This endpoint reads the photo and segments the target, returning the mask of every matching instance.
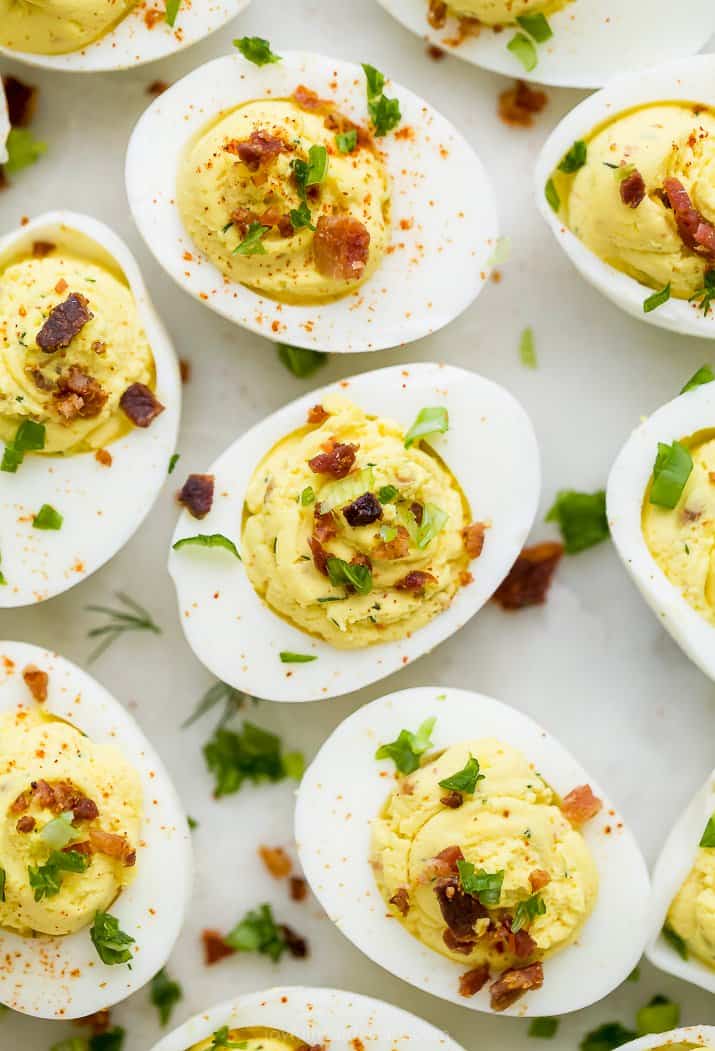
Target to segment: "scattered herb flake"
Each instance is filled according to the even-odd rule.
[[[121,930],[118,919],[106,912],[97,911],[90,932],[91,939],[102,962],[109,966],[129,963],[132,959],[132,951],[129,947],[134,944],[135,939]]]
[[[680,1006],[661,995],[656,995],[649,1002],[637,1012],[636,1022],[639,1035],[654,1033],[662,1033],[678,1028],[680,1016]]]
[[[150,995],[151,1002],[158,1010],[161,1027],[165,1027],[168,1023],[175,1005],[182,999],[183,995],[181,985],[170,978],[164,967],[154,977],[151,982]]]
[[[317,660],[317,655],[303,654],[287,651],[281,651],[279,655],[281,663],[309,663]]]
[[[410,448],[415,441],[434,434],[448,432],[449,422],[448,410],[443,407],[426,407],[420,410],[414,422],[404,438],[404,448]]]
[[[544,520],[557,522],[563,539],[566,553],[573,554],[585,550],[605,540],[609,535],[609,527],[606,512],[606,495],[604,489],[591,493],[586,493],[570,490],[560,490],[557,495],[554,503]]]
[[[533,330],[531,327],[527,327],[521,333],[519,345],[519,354],[522,364],[526,367],[533,369],[538,368],[538,362],[535,345]]]
[[[165,17],[165,21],[170,27],[174,27],[181,3],[181,0],[166,0]]]
[[[44,530],[60,530],[63,523],[63,516],[54,508],[50,505],[44,503],[33,519],[32,524],[33,528]]]
[[[465,892],[477,898],[484,907],[493,907],[498,905],[501,897],[501,893],[505,872],[501,870],[495,873],[488,873],[483,870],[475,870],[473,863],[460,859],[457,864],[461,885]]]
[[[367,105],[374,132],[376,137],[382,137],[392,130],[400,123],[401,115],[399,101],[385,96],[384,92],[385,76],[372,65],[363,62],[362,66],[366,79]]]
[[[657,455],[653,470],[653,478],[649,498],[651,504],[671,509],[675,508],[681,496],[693,468],[692,456],[687,448],[675,440],[670,446],[659,442]]]
[[[350,585],[359,595],[367,595],[372,591],[373,582],[371,567],[358,564],[349,563],[342,559],[331,555],[327,560],[327,570],[330,581],[335,586]]]
[[[550,206],[555,213],[558,213],[561,205],[560,197],[557,190],[554,182],[552,178],[549,178],[545,185],[544,193],[547,201]]]
[[[169,461],[168,470],[168,475],[171,475],[174,471],[180,459],[180,453],[174,453],[171,457]]]
[[[37,162],[47,149],[47,144],[36,139],[30,130],[18,127],[14,127],[9,130],[6,142],[6,147],[8,158],[3,167],[7,175],[12,175]]]
[[[538,63],[538,53],[535,43],[523,33],[519,32],[514,35],[507,45],[507,48],[521,64],[526,72],[530,72],[534,70]]]
[[[643,302],[643,313],[650,313],[666,303],[671,298],[671,284],[669,281],[662,289],[650,295]]]
[[[699,845],[702,848],[715,848],[715,812],[710,816],[703,833]]]
[[[173,550],[179,550],[187,546],[198,546],[208,548],[222,548],[228,551],[240,561],[241,557],[235,543],[223,534],[216,533],[214,534],[198,534],[181,538],[172,545]]]
[[[398,489],[392,485],[381,486],[378,492],[378,499],[381,504],[385,505],[394,501],[398,494]]]
[[[265,254],[266,250],[262,239],[268,233],[271,228],[258,222],[251,222],[249,226],[245,237],[234,249],[233,254],[251,255],[258,254]]]
[[[328,357],[326,353],[306,348],[297,347],[282,343],[278,343],[278,356],[283,365],[298,378],[306,378],[310,376],[327,363]]]
[[[517,16],[516,21],[537,43],[544,43],[553,36],[553,32],[546,18],[543,13],[539,12],[533,14],[526,14]]]
[[[315,492],[311,486],[307,486],[302,491],[300,495],[300,502],[301,506],[310,506],[316,501]]]
[[[353,152],[357,145],[357,129],[350,129],[344,132],[340,132],[336,134],[336,144],[339,152],[345,154],[349,154]]]
[[[564,156],[558,166],[559,171],[568,174],[572,174],[576,172],[585,165],[587,158],[587,145],[584,140],[580,139],[575,141],[571,147]]]
[[[537,893],[530,896],[517,904],[511,926],[512,933],[516,933],[523,928],[529,926],[537,916],[546,914],[546,905],[541,895]]]
[[[215,780],[214,794],[217,798],[238,792],[247,780],[257,784],[264,781],[278,782],[290,777],[299,780],[303,773],[304,763],[301,753],[283,753],[281,740],[278,736],[248,721],[244,721],[238,732],[219,725],[203,749],[207,766]]]
[[[256,952],[268,956],[274,963],[280,959],[287,947],[286,940],[281,927],[275,923],[271,906],[265,902],[258,909],[250,911],[243,918],[226,936],[224,940],[228,946],[238,952]]]
[[[638,1034],[634,1031],[627,1029],[618,1022],[604,1024],[587,1034],[581,1041],[579,1045],[580,1051],[611,1051],[633,1040]]]
[[[455,791],[473,795],[479,781],[485,779],[485,775],[480,773],[480,765],[478,759],[470,754],[467,762],[461,770],[439,782],[440,787],[444,788],[450,791]]]
[[[391,759],[401,774],[410,774],[419,768],[421,756],[432,746],[431,735],[436,721],[436,717],[430,717],[424,721],[415,733],[405,729],[401,730],[396,740],[380,746],[375,753],[375,759]]]
[[[679,393],[683,394],[702,385],[707,384],[715,380],[715,374],[709,364],[705,364],[698,369],[683,387]]]
[[[263,38],[256,36],[252,37],[244,36],[233,41],[234,46],[237,48],[244,58],[258,66],[262,66],[282,61],[281,57],[272,52],[269,41]]]
[[[711,312],[713,301],[715,301],[715,269],[710,269],[704,275],[704,283],[702,288],[698,290],[690,297],[689,302],[695,302],[700,310],[703,312],[703,316],[707,317]]]
[[[528,1028],[528,1036],[533,1038],[550,1039],[556,1035],[560,1021],[558,1018],[551,1017],[533,1018]]]

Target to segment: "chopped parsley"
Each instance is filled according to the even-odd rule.
[[[710,269],[704,275],[704,283],[702,288],[698,290],[690,297],[689,302],[693,302],[697,303],[698,309],[702,310],[704,316],[708,316],[711,312],[713,300],[715,302],[715,269]]]
[[[123,592],[117,592],[116,595],[124,609],[117,609],[96,605],[91,605],[84,607],[87,611],[99,613],[107,617],[107,623],[89,630],[87,634],[90,639],[96,638],[101,640],[88,659],[90,664],[97,659],[103,652],[126,632],[140,630],[150,631],[155,634],[161,634],[161,629],[156,624],[149,613]]]
[[[545,197],[548,203],[554,212],[558,213],[561,205],[561,201],[553,179],[549,178],[545,185],[544,192]]]
[[[661,995],[656,995],[643,1007],[637,1013],[636,1022],[639,1035],[654,1033],[662,1033],[677,1028],[680,1020],[680,1006]]]
[[[167,474],[171,475],[175,469],[180,459],[180,453],[174,453],[171,457],[169,461],[168,470]]]
[[[381,486],[378,492],[378,499],[381,504],[385,505],[394,501],[398,494],[398,489],[392,485]]]
[[[238,732],[219,725],[203,749],[207,767],[215,779],[214,794],[217,798],[238,792],[246,781],[256,783],[265,782],[279,782],[289,777],[300,781],[304,767],[304,761],[300,752],[284,753],[278,736],[248,721],[244,721]]]
[[[444,788],[450,791],[455,791],[473,795],[479,781],[485,779],[485,775],[480,773],[480,765],[478,759],[470,754],[468,761],[461,770],[439,782],[440,787]]]
[[[528,368],[535,369],[538,367],[538,362],[535,345],[533,329],[527,326],[521,333],[519,345],[519,353],[520,359],[523,365]]]
[[[224,535],[219,533],[213,534],[199,534],[181,538],[172,545],[173,550],[179,550],[184,547],[193,545],[210,548],[222,548],[228,551],[237,559],[241,562],[241,557],[235,543]]]
[[[683,387],[679,393],[683,394],[702,385],[707,384],[715,380],[715,374],[710,365],[706,364],[698,369]]]
[[[327,363],[328,357],[326,353],[306,348],[297,347],[281,343],[277,344],[279,358],[283,365],[298,378],[307,378]]]
[[[269,41],[258,36],[252,37],[245,36],[233,41],[234,46],[237,48],[244,58],[258,66],[262,66],[282,61],[281,57],[272,52]]]
[[[8,158],[3,167],[8,176],[14,174],[25,168],[30,166],[37,162],[47,149],[46,143],[36,139],[28,128],[12,127],[7,135],[6,146]]]
[[[243,918],[224,938],[225,943],[237,952],[257,952],[268,957],[274,962],[278,962],[288,946],[281,927],[275,923],[271,906],[265,902],[258,909],[250,911]]]
[[[350,129],[346,131],[337,133],[335,137],[338,150],[340,153],[347,154],[352,153],[355,149],[357,145],[357,129]]]
[[[15,473],[19,465],[23,463],[25,452],[42,450],[45,446],[46,434],[45,425],[31,420],[24,420],[19,426],[13,441],[6,444],[2,460],[0,464],[0,470],[11,473]]]
[[[281,651],[279,655],[281,663],[309,663],[317,660],[317,655],[304,654],[288,651]]]
[[[400,123],[401,117],[400,105],[398,100],[388,98],[384,93],[385,76],[372,65],[363,62],[362,66],[366,79],[367,105],[374,132],[376,137],[383,137]]]
[[[715,812],[710,816],[703,833],[699,845],[702,848],[715,848]]]
[[[32,524],[33,528],[43,530],[60,530],[63,523],[63,515],[50,505],[44,503],[33,519]]]
[[[650,295],[643,302],[643,313],[650,313],[666,303],[671,298],[671,284],[669,281],[662,289]]]
[[[252,255],[257,254],[265,254],[266,250],[262,239],[269,231],[271,227],[263,225],[259,222],[251,222],[249,226],[245,238],[237,245],[232,254]]]
[[[375,759],[391,759],[401,774],[410,774],[420,767],[420,757],[432,746],[431,735],[436,721],[436,717],[430,717],[424,721],[414,733],[406,729],[402,729],[395,741],[380,746],[375,753]]]
[[[169,26],[173,28],[181,5],[181,0],[166,0],[165,15],[165,21]]]
[[[536,1018],[531,1020],[528,1031],[528,1036],[533,1038],[550,1039],[556,1035],[560,1022],[560,1018],[548,1017]]]
[[[604,1024],[587,1034],[581,1041],[579,1045],[580,1051],[611,1051],[633,1040],[638,1034],[634,1031],[627,1029],[618,1022]]]
[[[102,962],[110,966],[128,963],[132,960],[132,951],[129,947],[135,943],[135,939],[121,930],[117,918],[106,912],[97,911],[90,932],[91,939]]]
[[[546,905],[541,895],[537,893],[518,903],[515,910],[511,926],[512,933],[516,933],[523,928],[529,926],[537,916],[546,914]]]
[[[653,470],[653,478],[649,498],[649,502],[654,505],[672,509],[676,507],[693,468],[693,463],[690,451],[677,440],[670,445],[658,442],[658,451]]]
[[[426,407],[420,410],[414,422],[405,436],[404,441],[405,448],[410,448],[416,441],[428,436],[435,434],[448,432],[449,422],[448,410],[443,407]]]
[[[507,49],[514,55],[523,67],[526,72],[530,72],[534,70],[538,63],[538,54],[535,42],[523,33],[519,32],[514,35],[507,45]]]
[[[74,873],[82,873],[86,871],[90,862],[88,857],[78,851],[70,851],[66,852],[53,850],[46,863],[40,866],[28,866],[28,878],[30,886],[34,893],[34,900],[38,902],[45,898],[53,897],[59,893],[63,880],[63,874],[67,872]]]
[[[545,521],[556,521],[564,541],[564,546],[567,553],[574,554],[587,549],[605,540],[609,535],[609,527],[606,512],[606,495],[604,489],[591,493],[586,493],[570,490],[561,490],[557,494],[554,504],[547,514]]]
[[[545,43],[553,36],[553,32],[546,18],[543,13],[539,12],[534,14],[526,14],[517,16],[516,20],[523,30],[527,33],[538,43]]]
[[[475,866],[470,862],[463,860],[458,860],[457,865],[461,884],[464,892],[477,898],[482,905],[486,907],[499,905],[505,872],[501,870],[495,873],[488,873],[483,870],[475,870]]]
[[[331,584],[335,586],[351,586],[359,595],[366,595],[371,592],[373,584],[372,571],[370,567],[358,564],[349,563],[342,559],[331,555],[327,560],[326,567]]]
[[[162,968],[154,977],[151,982],[150,995],[151,1002],[158,1010],[161,1027],[168,1025],[174,1007],[182,998],[183,994],[181,985],[169,977],[165,968]]]
[[[587,156],[587,145],[584,140],[580,139],[575,141],[571,147],[564,156],[558,166],[558,170],[566,174],[573,174],[586,164]]]
[[[665,940],[678,954],[683,960],[687,960],[689,956],[688,948],[684,939],[671,927],[666,923],[662,929],[662,935]]]

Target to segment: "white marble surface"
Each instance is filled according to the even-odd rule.
[[[239,432],[309,387],[284,370],[271,345],[232,326],[178,291],[145,251],[127,213],[122,176],[124,146],[133,123],[148,101],[145,88],[155,77],[170,80],[230,48],[235,31],[268,35],[276,46],[309,47],[349,59],[370,61],[428,98],[473,142],[496,182],[503,233],[512,237],[513,253],[499,284],[490,283],[470,310],[441,333],[404,351],[332,359],[317,382],[403,360],[442,359],[474,369],[504,384],[523,401],[535,424],[544,463],[543,514],[558,487],[596,488],[604,483],[610,464],[632,425],[671,396],[713,352],[711,345],[649,328],[621,314],[578,277],[547,231],[532,205],[530,171],[541,143],[555,122],[583,95],[575,91],[549,90],[549,105],[531,131],[506,129],[496,117],[496,98],[506,81],[453,59],[433,63],[418,40],[395,24],[372,0],[257,0],[235,25],[180,57],[131,73],[91,77],[35,73],[3,60],[2,71],[16,71],[42,87],[36,132],[49,143],[48,156],[0,197],[0,228],[53,206],[85,210],[113,225],[134,247],[156,304],[194,374],[186,389],[180,474],[204,468]],[[91,649],[85,634],[94,621],[83,609],[121,587],[149,608],[164,631],[161,637],[142,634],[117,643],[91,670],[132,709],[166,761],[190,813],[201,822],[194,836],[199,869],[188,923],[169,966],[186,991],[174,1022],[232,994],[280,982],[331,984],[387,998],[446,1028],[470,1051],[488,1047],[533,1048],[524,1021],[483,1017],[417,992],[368,963],[326,920],[315,903],[293,905],[282,886],[267,880],[254,852],[258,843],[291,843],[292,795],[289,785],[261,787],[215,803],[200,750],[213,725],[210,718],[184,732],[178,727],[211,680],[183,643],[165,561],[175,515],[170,482],[153,515],[126,549],[88,583],[38,608],[0,612],[0,636],[42,643],[83,664]],[[253,717],[311,756],[336,723],[359,704],[393,689],[429,683],[478,688],[525,710],[560,735],[622,807],[651,863],[675,818],[713,764],[715,687],[682,655],[643,603],[608,543],[562,563],[547,606],[510,616],[491,606],[437,651],[377,686],[343,699],[294,707],[261,702]],[[307,962],[237,957],[205,969],[198,936],[204,926],[228,928],[249,906],[272,899],[277,914],[309,937],[313,953]],[[639,983],[628,983],[601,1004],[564,1020],[552,1049],[575,1048],[586,1030],[615,1018],[632,1025],[635,1010],[657,991],[678,1000],[686,1023],[715,1022],[713,997],[645,966]],[[54,1042],[79,1031],[70,1026],[6,1015],[0,1023],[1,1051],[46,1051]],[[113,1014],[129,1031],[124,1051],[148,1051],[159,1035],[155,1012],[143,991]],[[530,372],[518,361],[518,338],[525,325],[534,326],[540,368]],[[549,536],[551,527],[536,525],[535,536]]]

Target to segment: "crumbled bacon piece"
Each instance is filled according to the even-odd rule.
[[[493,597],[505,610],[516,610],[532,605],[541,604],[545,602],[554,572],[563,554],[563,545],[558,542],[546,541],[523,549],[507,576],[496,591]]]
[[[147,94],[153,97],[158,97],[166,91],[170,86],[168,82],[163,80],[154,80],[147,86],[146,91]]]
[[[417,593],[424,591],[429,584],[437,585],[438,581],[434,575],[426,571],[412,570],[405,577],[395,583],[394,587],[398,590],[407,591]]]
[[[22,673],[23,679],[35,701],[42,703],[47,700],[49,678],[48,674],[33,664],[25,666]]]
[[[308,886],[306,881],[303,877],[297,876],[291,876],[289,882],[290,896],[292,901],[301,902],[307,898],[308,892]]]
[[[111,453],[104,449],[100,449],[95,452],[95,460],[102,466],[107,468],[112,466],[113,460]]]
[[[34,258],[44,258],[53,251],[56,247],[55,243],[39,240],[32,243],[32,254]]]
[[[475,522],[463,529],[462,533],[465,550],[470,559],[477,559],[481,554],[484,546],[486,526],[481,522]]]
[[[360,446],[350,443],[335,443],[330,451],[321,453],[309,460],[308,465],[314,474],[327,474],[337,479],[342,479],[350,472],[355,462],[357,450]]]
[[[76,1025],[86,1026],[90,1027],[93,1036],[99,1036],[107,1032],[110,1027],[111,1017],[109,1009],[102,1009],[89,1016],[82,1017],[76,1021]],[[74,845],[71,849],[77,849],[78,845]]]
[[[537,962],[526,967],[512,969],[504,972],[496,982],[490,987],[491,1003],[492,1010],[503,1011],[514,1003],[527,991],[540,988],[543,984],[543,969],[542,964]]]
[[[530,873],[529,880],[533,892],[537,892],[547,886],[551,881],[551,876],[546,870],[536,869]]]
[[[464,799],[462,793],[455,790],[451,790],[441,797],[440,798],[440,802],[445,806],[451,809],[457,809],[463,805]]]
[[[311,536],[308,541],[313,557],[313,561],[316,569],[323,575],[328,576],[327,563],[329,555],[325,550],[320,542],[315,536]]]
[[[395,907],[403,917],[408,914],[410,907],[410,903],[409,894],[406,888],[399,888],[393,896],[389,899],[389,903],[395,906]]]
[[[627,206],[633,209],[637,208],[646,196],[646,188],[644,180],[640,172],[636,169],[625,178],[621,180],[619,188],[621,201]]]
[[[571,790],[561,801],[561,810],[570,823],[578,827],[589,821],[599,813],[603,805],[602,801],[594,795],[590,785],[581,785]]]
[[[457,861],[464,860],[463,852],[459,846],[451,846],[444,849],[437,855],[428,861],[425,870],[425,876],[429,879],[439,876],[444,877],[458,873]]]
[[[495,933],[497,938],[503,938],[511,954],[517,958],[523,960],[528,959],[538,947],[537,943],[525,929],[521,929],[515,932],[511,931],[511,918],[507,917],[503,923],[498,927]]]
[[[125,867],[133,867],[136,862],[136,850],[130,844],[124,836],[112,833],[99,829],[90,829],[88,835],[90,846],[93,851],[116,860],[120,860]]]
[[[46,809],[54,809],[55,805],[55,793],[53,789],[47,781],[41,779],[31,782],[31,794],[41,808]]]
[[[467,937],[458,938],[448,927],[443,933],[443,941],[446,947],[451,951],[466,955],[470,955],[477,943],[476,937],[473,933]]]
[[[397,527],[397,534],[394,539],[387,541],[379,539],[377,544],[373,550],[373,557],[378,560],[391,561],[404,558],[408,555],[409,549],[409,534],[406,528],[401,525]]]
[[[669,177],[664,180],[664,188],[673,211],[679,234],[685,245],[694,251],[715,259],[715,227],[694,207],[688,194],[681,182],[677,178]]]
[[[276,206],[271,206],[262,213],[259,218],[261,225],[277,228],[280,235],[285,238],[292,237],[295,231],[289,214],[281,212]]]
[[[208,514],[212,507],[214,495],[214,476],[207,474],[190,474],[177,495],[178,502],[187,509],[192,516],[197,519],[202,519]]]
[[[327,100],[322,100],[315,91],[301,84],[297,86],[292,95],[293,100],[299,107],[309,111],[317,111],[324,107],[333,105]]]
[[[293,929],[286,925],[280,925],[280,930],[289,953],[295,958],[303,959],[307,957],[309,953],[308,944],[306,939],[296,933]]]
[[[383,514],[382,507],[375,495],[367,491],[343,509],[343,514],[346,520],[351,527],[367,526],[382,518]]]
[[[207,966],[212,965],[229,956],[233,955],[236,951],[226,943],[223,937],[218,931],[207,929],[202,932],[202,939],[204,951],[204,959]]]
[[[226,144],[225,151],[234,155],[251,171],[255,172],[264,164],[269,164],[282,152],[290,148],[282,138],[273,135],[262,129],[251,131],[249,138],[241,141],[233,140]]]
[[[39,368],[33,367],[26,367],[25,371],[32,379],[36,387],[40,390],[47,391],[51,391],[55,389],[55,385],[53,381],[47,378]]]
[[[36,343],[45,353],[53,353],[57,350],[66,348],[81,330],[94,316],[88,309],[88,301],[86,297],[78,293],[70,293],[67,299],[52,308],[47,318],[36,336]]]
[[[442,0],[429,0],[427,19],[430,26],[435,29],[441,29],[445,26],[447,17],[447,4]]]
[[[141,383],[134,383],[127,388],[122,395],[119,402],[120,407],[128,417],[137,427],[146,428],[164,411],[164,407],[158,400],[150,388]]]
[[[179,358],[179,370],[181,383],[185,384],[189,383],[191,379],[192,367],[191,362],[185,358]]]
[[[75,800],[71,808],[73,811],[75,821],[91,821],[97,819],[99,812],[96,803],[83,795],[75,796]]]
[[[259,855],[265,866],[272,877],[276,879],[283,879],[290,875],[292,868],[292,862],[290,858],[283,848],[279,847],[270,847],[262,845],[258,849]]]
[[[322,215],[318,220],[313,241],[313,257],[318,272],[327,278],[348,280],[359,279],[362,275],[368,260],[370,240],[369,232],[362,222],[352,216]]]
[[[467,939],[474,934],[474,925],[477,920],[487,916],[488,912],[475,896],[465,892],[457,875],[438,879],[435,884],[434,889],[444,921],[451,932],[460,940]]]
[[[424,514],[424,508],[422,504],[414,500],[410,505],[409,509],[419,527],[422,523]]]
[[[108,394],[96,379],[73,364],[68,370],[60,375],[57,382],[57,389],[54,395],[55,406],[58,413],[68,423],[78,418],[92,418],[99,415],[108,399]]]
[[[459,980],[459,994],[465,997],[471,997],[481,990],[489,979],[490,975],[488,964],[481,964],[462,974]]]
[[[13,814],[19,814],[24,812],[31,806],[33,791],[24,791],[14,801],[9,808],[9,812]]]
[[[314,518],[313,535],[320,543],[324,543],[331,539],[337,535],[337,525],[335,517],[332,511],[321,513],[318,504],[314,511]]]
[[[310,424],[319,425],[329,418],[329,414],[321,404],[316,404],[309,409],[307,416],[307,422]]]
[[[534,119],[534,115],[540,113],[547,104],[547,95],[542,91],[536,90],[522,80],[518,80],[513,87],[502,92],[499,97],[498,112],[500,119],[505,123],[514,127],[532,127]]]
[[[91,845],[89,841],[82,841],[69,844],[69,845],[63,848],[63,852],[75,852],[80,853],[85,856],[90,857],[93,853]]]
[[[16,827],[17,833],[29,833],[33,831],[36,825],[36,821],[35,818],[29,815],[24,815],[17,820]]]
[[[38,89],[25,83],[12,75],[4,75],[2,80],[6,98],[9,119],[11,127],[27,127],[32,121],[36,112],[38,97]]]

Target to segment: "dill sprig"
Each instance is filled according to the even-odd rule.
[[[125,608],[125,610],[111,608],[99,605],[89,605],[84,608],[88,611],[102,614],[108,618],[107,622],[88,631],[88,638],[100,638],[100,642],[88,659],[88,663],[92,663],[126,632],[143,630],[161,634],[161,630],[146,610],[123,592],[116,592],[116,597]]]
[[[218,705],[223,704],[223,712],[216,728],[223,728],[235,714],[244,708],[248,702],[258,703],[258,699],[236,689],[223,681],[217,681],[206,691],[191,714],[182,724],[182,728],[188,727]]]

